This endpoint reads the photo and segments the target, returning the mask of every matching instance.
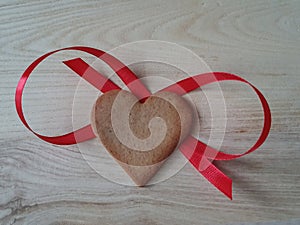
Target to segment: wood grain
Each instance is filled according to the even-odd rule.
[[[226,224],[230,223],[296,219],[300,214],[300,100],[300,63],[300,1],[178,1],[138,1],[33,1],[5,0],[0,2],[0,125],[0,224],[7,224]],[[229,201],[193,169],[190,165],[186,165],[178,174],[162,183],[145,188],[122,186],[108,181],[100,176],[85,162],[76,146],[54,146],[39,140],[20,123],[14,108],[14,93],[17,82],[25,68],[40,55],[58,48],[76,45],[85,45],[107,50],[125,43],[144,39],[161,40],[178,43],[190,49],[203,58],[213,71],[225,71],[241,75],[260,89],[269,101],[273,117],[271,133],[266,143],[256,152],[240,159],[228,162],[216,163],[233,181],[234,201]],[[60,58],[82,56],[75,52],[52,57],[36,71],[29,81],[24,97],[25,114],[31,126],[40,133],[50,135],[60,134],[72,130],[72,102],[78,80],[66,67],[56,64]],[[242,151],[253,143],[261,128],[262,114],[255,96],[250,89],[239,84],[227,82],[221,85],[226,101],[228,116],[226,134],[222,149],[229,152]],[[202,139],[208,139],[210,130],[209,115],[205,100],[200,98],[198,103],[200,108]],[[175,71],[150,65],[135,65],[131,67],[137,74],[150,73],[163,73],[169,77]],[[209,85],[205,90],[214,93],[214,85]]]

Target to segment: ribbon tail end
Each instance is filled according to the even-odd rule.
[[[233,200],[232,191],[232,181],[230,178],[230,182],[229,180],[228,185],[227,189],[226,187],[227,191],[222,192],[232,201]]]

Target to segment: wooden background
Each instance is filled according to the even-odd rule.
[[[1,0],[0,5],[0,202],[0,224],[174,224],[226,224],[263,221],[287,221],[300,218],[300,139],[300,78],[300,1],[155,1],[33,1]],[[14,101],[15,87],[24,69],[37,57],[51,50],[72,45],[83,45],[108,50],[125,43],[144,39],[161,40],[177,43],[192,50],[204,59],[213,71],[224,71],[238,74],[258,87],[269,101],[273,117],[271,133],[266,143],[257,151],[240,159],[216,164],[233,179],[233,201],[228,200],[188,164],[177,174],[164,182],[145,188],[122,186],[104,179],[88,166],[76,146],[54,146],[39,140],[22,125],[15,112]],[[24,97],[25,114],[31,126],[37,131],[46,135],[61,134],[72,129],[72,100],[78,80],[71,72],[62,66],[58,67],[57,58],[52,58],[30,79]],[[228,109],[228,124],[222,150],[229,152],[242,152],[254,142],[261,128],[262,114],[257,99],[251,90],[242,85],[226,82],[222,86]],[[207,138],[210,128],[208,123],[203,122],[203,139]],[[139,74],[143,69],[132,66],[133,70]],[[214,84],[205,90],[214,92]],[[205,106],[199,110],[205,115]],[[165,67],[161,72],[170,73]]]

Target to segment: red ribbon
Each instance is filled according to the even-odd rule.
[[[231,160],[241,157],[254,151],[262,145],[266,139],[269,133],[271,125],[271,114],[269,106],[266,99],[260,91],[250,83],[242,78],[233,74],[222,72],[211,72],[197,75],[187,78],[165,88],[160,91],[167,91],[176,93],[180,95],[190,92],[207,84],[228,80],[243,82],[251,86],[258,96],[262,105],[264,116],[264,123],[263,128],[259,137],[255,144],[243,154],[229,154],[221,152],[211,147],[191,136],[185,139],[178,149],[185,155],[192,165],[210,182],[218,189],[232,200],[232,180],[216,167],[212,164],[211,160]],[[75,131],[59,136],[50,137],[41,135],[32,130],[26,121],[23,113],[22,104],[22,96],[25,85],[32,71],[45,59],[51,55],[60,51],[75,50],[86,52],[100,59],[109,65],[130,90],[134,94],[142,101],[152,94],[131,70],[116,58],[104,51],[88,47],[80,46],[55,50],[44,55],[35,60],[24,72],[20,79],[16,89],[15,99],[16,109],[19,116],[24,125],[32,132],[41,139],[52,144],[63,145],[69,145],[79,143],[96,137],[95,136],[90,125],[87,125]],[[121,88],[110,80],[98,72],[86,63],[80,58],[70,60],[62,62],[84,79],[103,93],[112,90]]]

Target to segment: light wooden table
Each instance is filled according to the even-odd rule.
[[[106,1],[35,1],[1,0],[0,5],[0,122],[0,224],[225,224],[262,221],[286,221],[299,218],[300,212],[300,87],[300,1],[294,1]],[[229,200],[220,193],[188,164],[177,174],[164,182],[145,188],[122,186],[106,180],[89,167],[76,146],[54,146],[39,140],[23,126],[17,116],[14,105],[14,93],[17,82],[25,68],[37,57],[51,50],[67,46],[82,45],[108,50],[125,43],[144,39],[161,40],[178,43],[190,49],[203,58],[213,71],[224,71],[238,74],[258,87],[269,101],[273,117],[271,133],[266,143],[257,151],[238,160],[217,163],[218,167],[233,179],[233,201]],[[46,135],[60,134],[72,130],[72,102],[78,78],[65,68],[58,67],[55,57],[30,78],[24,97],[25,114],[31,126],[37,131]],[[254,142],[261,128],[262,114],[257,99],[250,89],[235,83],[227,82],[222,85],[228,111],[228,124],[222,149],[229,152],[242,152]],[[204,121],[203,138],[207,138],[210,128]],[[206,87],[207,91],[214,91],[214,85]],[[143,70],[133,66],[133,70],[138,73]],[[171,73],[166,68],[157,72]]]

